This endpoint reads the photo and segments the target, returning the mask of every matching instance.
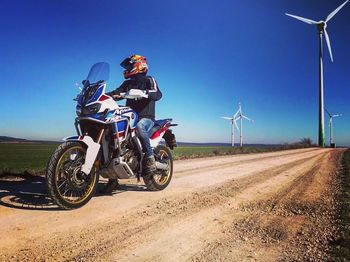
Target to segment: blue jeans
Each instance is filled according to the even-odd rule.
[[[143,151],[145,154],[145,158],[149,158],[149,157],[153,156],[153,151],[151,146],[150,143],[149,131],[151,130],[154,125],[154,123],[152,119],[147,118],[143,118],[137,123],[136,127],[137,135],[141,141]]]

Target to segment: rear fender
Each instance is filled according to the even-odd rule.
[[[153,148],[157,147],[162,139],[164,139],[167,147],[168,146],[171,150],[172,149],[177,146],[175,135],[173,134],[171,129],[167,129],[169,128],[167,127],[162,130],[160,130],[159,136],[156,136],[156,137],[152,139],[151,137],[150,142],[150,143]]]
[[[73,137],[68,137],[63,140],[66,141],[79,142],[83,143],[87,146],[87,150],[84,164],[82,166],[81,171],[85,173],[85,174],[89,174],[92,168],[98,154],[100,148],[100,144],[94,142],[92,138],[89,136],[71,136]]]
[[[164,133],[165,133],[165,131],[161,133],[160,134],[160,135],[155,138],[151,139],[150,138],[150,143],[152,148],[156,148],[159,144],[162,138]]]

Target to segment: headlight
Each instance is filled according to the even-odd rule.
[[[94,104],[87,107],[83,108],[82,113],[85,115],[95,114],[100,110],[101,106],[101,104],[97,103],[98,104]]]
[[[76,108],[76,112],[77,116],[80,116],[82,112],[82,109],[80,105],[77,105]]]

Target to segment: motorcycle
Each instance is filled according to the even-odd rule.
[[[176,139],[170,127],[177,125],[172,123],[172,119],[156,120],[154,126],[149,132],[151,145],[153,149],[156,162],[157,171],[150,175],[146,175],[143,168],[144,155],[140,141],[135,132],[138,116],[130,107],[119,106],[113,98],[105,93],[109,72],[109,64],[104,62],[93,64],[87,77],[83,82],[83,87],[75,100],[77,100],[75,126],[78,135],[65,138],[63,143],[57,148],[50,158],[47,166],[46,173],[48,191],[54,203],[64,209],[72,209],[81,207],[87,203],[95,193],[99,180],[99,175],[109,180],[104,188],[112,189],[118,185],[118,179],[128,179],[136,177],[138,181],[142,178],[148,190],[155,191],[165,189],[171,181],[173,170],[173,162],[171,150],[176,146]],[[120,95],[126,99],[143,99],[149,96],[141,90],[133,89]]]

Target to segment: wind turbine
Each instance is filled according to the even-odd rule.
[[[220,118],[226,119],[231,121],[231,144],[233,148],[234,146],[234,126],[236,127],[239,132],[239,129],[235,119],[236,117],[237,112],[233,117],[222,117]]]
[[[324,34],[328,48],[331,60],[333,63],[333,58],[330,41],[329,36],[326,30],[327,24],[339,11],[349,0],[347,0],[341,5],[328,15],[325,21],[321,20],[317,22],[313,20],[290,14],[286,13],[286,15],[311,25],[316,25],[319,33],[319,127],[318,142],[319,146],[323,147],[325,146],[324,123],[324,93],[323,70],[323,34]]]
[[[330,147],[332,147],[333,143],[333,137],[332,126],[333,118],[335,117],[339,117],[343,115],[341,114],[336,114],[332,115],[327,109],[325,109],[327,113],[329,116],[329,130],[330,136],[329,134],[330,138]]]
[[[233,125],[235,125],[238,131],[240,131],[240,145],[242,148],[243,144],[243,119],[245,119],[249,121],[254,121],[249,118],[243,115],[242,112],[242,108],[240,103],[239,102],[239,107],[237,111],[234,115],[233,117],[223,117],[221,118],[227,119],[231,121],[231,142],[233,147],[234,145],[234,129]],[[238,128],[237,122],[235,121],[240,120],[240,128]]]
[[[240,145],[242,148],[243,144],[243,119],[245,119],[249,121],[253,122],[253,120],[243,115],[242,110],[241,103],[239,103],[239,108],[235,115],[236,115],[238,116],[234,119],[236,120],[240,119]]]

